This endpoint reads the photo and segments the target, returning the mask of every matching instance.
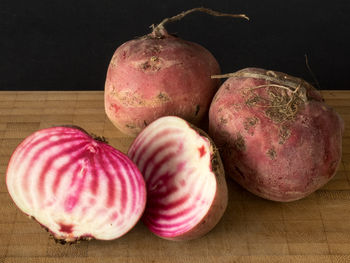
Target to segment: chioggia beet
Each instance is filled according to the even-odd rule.
[[[221,151],[226,173],[251,192],[261,197],[276,201],[291,201],[303,198],[315,191],[324,185],[335,175],[341,159],[342,151],[342,137],[344,129],[344,123],[340,116],[331,108],[325,104],[319,92],[311,85],[302,79],[290,76],[284,73],[254,68],[248,68],[231,74],[227,74],[228,79],[222,85],[215,96],[209,111],[209,133]]]
[[[105,84],[105,110],[108,117],[115,126],[125,134],[135,136],[146,126],[151,122],[162,116],[173,115],[183,118],[190,122],[198,125],[207,115],[210,103],[219,86],[219,80],[209,77],[214,74],[220,74],[220,67],[213,55],[205,48],[199,44],[188,41],[167,33],[164,27],[164,23],[175,21],[194,11],[206,12],[212,15],[238,17],[249,19],[244,15],[236,15],[219,13],[205,8],[194,8],[171,18],[166,18],[157,26],[153,27],[153,31],[148,35],[128,41],[117,48],[110,62],[107,72]]]
[[[147,205],[142,219],[145,224],[152,232],[160,237],[171,240],[186,240],[198,238],[210,231],[220,220],[227,206],[227,188],[223,168],[219,154],[213,142],[204,132],[192,126],[182,119],[174,116],[166,116],[158,119],[146,127],[136,138],[128,151],[128,155],[139,168],[145,179],[147,190]]]
[[[39,130],[28,137],[17,147],[11,157],[7,171],[6,182],[8,190],[14,202],[25,214],[34,219],[52,234],[56,241],[61,243],[74,242],[83,239],[91,239],[110,240],[120,237],[130,230],[137,222],[144,211],[146,200],[146,190],[143,178],[137,167],[132,163],[128,157],[101,140],[95,139],[82,130],[74,127],[65,127],[61,126]]]

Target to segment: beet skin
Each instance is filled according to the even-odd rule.
[[[218,74],[220,70],[218,63],[211,53],[203,47],[199,45],[168,34],[163,28],[162,31],[158,31],[137,39],[126,42],[117,49],[111,60],[106,77],[105,88],[105,110],[108,117],[115,126],[124,133],[130,135],[136,135],[151,122],[160,117],[171,115],[178,116],[194,124],[198,125],[208,112],[210,103],[220,82],[209,77],[214,74]]]
[[[210,135],[219,148],[227,174],[249,191],[263,198],[278,201],[290,201],[302,198],[312,193],[327,183],[336,173],[342,154],[342,136],[344,128],[344,122],[337,113],[324,103],[320,93],[309,84],[302,80],[282,73],[252,68],[248,68],[235,73],[223,84],[215,96],[210,108],[209,117]]]

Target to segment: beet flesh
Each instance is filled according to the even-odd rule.
[[[142,220],[151,231],[160,237],[171,240],[188,240],[198,238],[206,234],[219,222],[227,206],[227,190],[223,167],[218,151],[209,137],[203,132],[195,128],[182,119],[172,116],[160,118],[150,124],[138,135],[128,151],[128,155],[138,166],[145,179],[147,190],[147,204]]]
[[[8,165],[6,180],[7,187],[11,197],[20,210],[35,220],[54,236],[56,241],[63,243],[94,238],[104,240],[109,240],[117,238],[128,232],[139,220],[144,210],[146,202],[146,192],[145,183],[141,174],[138,169],[127,156],[104,142],[95,139],[80,129],[69,127],[54,127],[37,131],[26,138],[15,150]]]

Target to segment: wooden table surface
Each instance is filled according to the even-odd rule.
[[[75,263],[108,262],[194,262],[268,262],[350,262],[350,108],[350,91],[322,91],[323,95],[327,103],[335,108],[345,121],[346,127],[343,143],[343,159],[336,176],[324,187],[305,199],[289,203],[280,203],[264,200],[248,193],[231,180],[228,180],[229,196],[228,208],[221,221],[209,234],[197,240],[182,242],[167,241],[156,237],[141,223],[124,236],[116,240],[83,242],[73,245],[59,245],[36,223],[30,220],[17,209],[9,196],[5,183],[6,168],[11,154],[17,145],[28,135],[39,129],[62,124],[75,124],[94,134],[105,136],[111,145],[126,153],[132,140],[119,132],[109,121],[104,112],[103,91],[89,92],[0,92],[0,207],[0,262],[70,262]]]

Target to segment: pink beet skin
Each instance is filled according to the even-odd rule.
[[[115,126],[124,133],[130,135],[136,135],[147,125],[154,120],[162,116],[175,115],[195,124],[199,124],[206,115],[211,101],[218,87],[219,81],[209,77],[220,72],[219,65],[210,52],[200,45],[170,35],[163,29],[161,36],[152,34],[125,43],[118,48],[112,58],[107,73],[105,87],[105,110],[108,117]]]
[[[210,134],[221,151],[226,172],[241,185],[252,193],[264,198],[277,201],[290,201],[303,198],[326,184],[335,174],[341,158],[344,123],[337,113],[324,103],[320,94],[310,85],[300,80],[278,72],[270,72],[259,69],[244,69],[224,83],[217,93],[211,106],[209,116]],[[290,91],[276,87],[255,87],[273,83],[280,83],[280,79],[298,82],[301,100],[294,102],[297,109],[295,116],[288,117],[275,111],[270,102],[278,92],[286,92],[291,95]],[[277,82],[247,76],[252,73],[267,75],[276,78]],[[289,103],[289,98],[283,104]]]

